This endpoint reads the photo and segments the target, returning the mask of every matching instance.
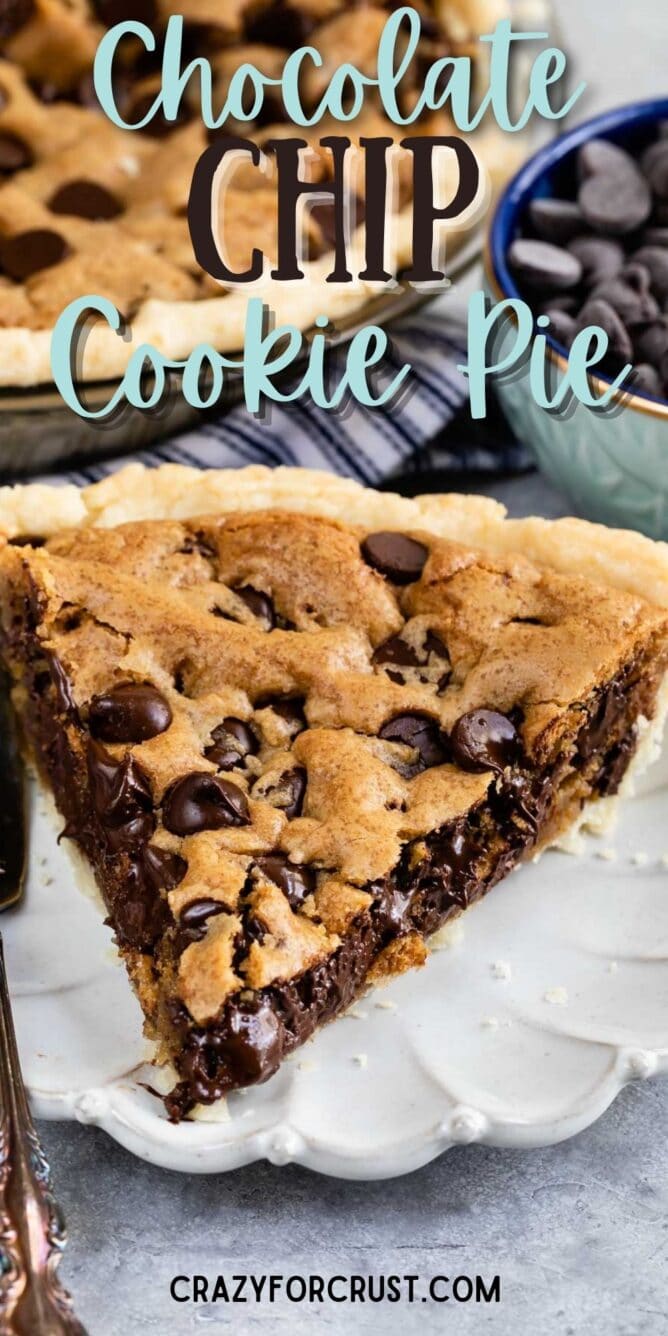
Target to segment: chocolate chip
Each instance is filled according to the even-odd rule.
[[[403,534],[389,531],[382,531],[368,536],[361,545],[362,556],[369,565],[394,583],[401,585],[406,585],[419,580],[429,555],[429,550],[424,544]]]
[[[576,323],[573,316],[557,309],[548,308],[543,312],[550,321],[550,327],[544,332],[552,337],[565,348],[570,348],[576,331]]]
[[[48,201],[48,206],[55,214],[76,216],[92,221],[113,219],[123,212],[123,205],[109,190],[93,181],[82,179],[63,184]]]
[[[405,685],[406,675],[400,670],[404,668],[417,669],[431,667],[434,661],[447,665],[448,671],[442,675],[436,685],[440,692],[449,680],[449,655],[447,648],[440,639],[432,631],[428,631],[420,655],[416,652],[410,644],[399,635],[391,637],[377,648],[372,657],[372,665],[385,668],[388,678],[400,685]],[[417,672],[420,681],[427,682],[429,678]]]
[[[480,708],[461,716],[452,729],[450,740],[454,760],[462,769],[472,772],[481,772],[489,769],[499,771],[519,760],[521,749],[519,736],[514,725],[508,717],[498,712]]]
[[[532,225],[542,240],[560,245],[564,245],[584,230],[585,223],[578,205],[575,201],[552,198],[534,199],[529,205],[529,214]]]
[[[39,228],[30,230],[8,237],[0,238],[0,268],[4,273],[17,282],[23,282],[35,273],[61,262],[69,253],[69,248],[66,242],[59,234],[48,229]]]
[[[376,666],[394,665],[402,667],[420,667],[420,661],[414,650],[401,636],[397,635],[388,639],[376,649],[372,657],[372,663]],[[389,673],[393,680],[403,681],[400,675]]]
[[[151,26],[155,22],[157,15],[157,8],[155,0],[93,0],[93,6],[96,14],[100,21],[108,27],[131,20]]]
[[[51,680],[55,690],[56,702],[61,712],[68,714],[78,719],[78,713],[73,695],[71,680],[62,662],[54,652],[48,651],[46,655]]]
[[[290,862],[285,854],[274,853],[259,857],[256,861],[256,865],[265,877],[278,886],[285,894],[292,908],[298,909],[305,899],[316,890],[316,877],[315,868]]]
[[[191,901],[179,914],[179,947],[182,951],[193,942],[200,942],[206,933],[208,920],[225,911],[227,907],[218,900],[201,899]]]
[[[646,222],[652,211],[652,196],[648,184],[638,171],[625,175],[595,174],[586,179],[580,188],[578,201],[586,221],[597,231],[607,235],[626,235],[636,230]]]
[[[9,174],[30,166],[34,160],[32,151],[22,138],[8,131],[0,131],[0,173]]]
[[[643,157],[642,165],[653,193],[662,200],[668,199],[668,143],[664,140],[659,140]]]
[[[93,808],[103,825],[111,829],[129,828],[126,833],[128,843],[143,841],[147,823],[144,818],[151,813],[152,801],[150,782],[137,761],[129,754],[117,760],[98,742],[91,738],[88,740],[87,757],[88,772]]]
[[[387,741],[403,744],[417,751],[419,769],[424,769],[443,764],[448,757],[438,723],[427,715],[417,712],[408,712],[396,716],[383,725],[379,733],[380,738]]]
[[[607,279],[616,277],[621,270],[625,261],[625,252],[620,243],[612,239],[592,236],[582,236],[569,243],[568,249],[579,261],[582,267],[582,282],[589,288]]]
[[[283,1057],[282,1027],[269,1002],[261,997],[248,1002],[235,1002],[228,1010],[225,1031],[217,1050],[226,1071],[233,1080],[229,1083],[243,1085],[266,1081],[277,1069]]]
[[[163,933],[169,919],[167,903],[161,892],[173,889],[181,882],[187,869],[187,863],[179,855],[148,843],[131,863],[122,894],[113,899],[114,926],[120,942],[141,950],[150,950]]]
[[[644,245],[664,247],[668,247],[668,227],[654,226],[645,229],[642,234],[642,241]]]
[[[187,870],[187,863],[180,855],[155,845],[148,845],[143,852],[142,858],[145,875],[154,891],[162,890],[170,891],[180,884],[184,877]]]
[[[303,697],[294,697],[271,695],[262,695],[255,703],[255,710],[270,708],[290,726],[290,730],[293,737],[308,727],[305,712],[305,701]]]
[[[287,0],[275,0],[268,6],[262,7],[259,13],[252,11],[246,22],[245,33],[248,41],[289,50],[294,50],[306,45],[315,27],[313,18],[298,5],[293,5]]]
[[[647,394],[653,397],[661,398],[663,394],[663,386],[661,377],[655,367],[647,363],[641,363],[635,366],[627,381],[626,388],[639,393]]]
[[[579,175],[583,180],[595,175],[603,175],[611,179],[620,179],[637,176],[637,169],[634,161],[623,148],[605,139],[592,139],[582,146],[579,151],[577,161]]]
[[[248,724],[234,717],[227,717],[212,732],[212,744],[205,751],[206,758],[214,763],[220,770],[227,771],[241,765],[246,757],[257,753],[259,744],[257,738]]]
[[[602,299],[592,298],[583,306],[576,324],[578,332],[589,326],[598,326],[608,335],[610,352],[624,362],[628,362],[633,357],[633,349],[630,337],[622,321],[616,311],[609,303]]]
[[[630,327],[653,320],[660,314],[658,305],[650,291],[650,276],[648,270],[638,264],[630,264],[625,267],[617,278],[602,282],[593,289],[590,299],[602,299],[614,309],[624,324]]]
[[[35,12],[35,0],[0,0],[0,40],[10,38],[32,18]]]
[[[163,822],[166,829],[175,835],[186,836],[202,831],[249,825],[250,817],[245,793],[236,785],[216,775],[205,772],[193,772],[171,786],[163,801]]]
[[[267,630],[273,630],[276,624],[276,614],[272,600],[268,595],[250,586],[243,586],[234,590],[235,594],[242,600],[253,615],[262,622]]]
[[[556,292],[573,288],[578,284],[582,276],[582,266],[575,255],[550,243],[530,238],[518,238],[510,246],[508,256],[510,264],[519,282],[537,291]]]
[[[92,699],[89,709],[89,728],[93,737],[110,744],[139,744],[164,732],[172,723],[172,712],[168,702],[158,690],[149,684],[130,683],[112,688],[108,693],[98,695]]]
[[[661,316],[656,320],[634,331],[634,348],[636,356],[639,362],[648,362],[656,367],[660,366],[662,358],[668,351],[668,318]]]
[[[660,301],[664,301],[668,296],[668,248],[655,245],[645,245],[633,254],[632,260],[634,265],[640,265],[649,273],[652,289],[655,295]]]
[[[277,779],[262,788],[262,798],[274,807],[282,810],[288,819],[293,819],[301,814],[307,785],[307,774],[304,768],[299,767],[284,771]]]

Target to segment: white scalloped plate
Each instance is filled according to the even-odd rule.
[[[169,1125],[160,1102],[139,1083],[157,1079],[145,1061],[139,1009],[113,951],[97,905],[77,888],[68,856],[56,843],[52,814],[33,789],[30,872],[25,903],[2,919],[23,1066],[37,1115],[97,1124],[135,1154],[170,1169],[192,1172],[222,1171],[265,1157],[279,1165],[293,1160],[323,1172],[349,1178],[377,1178],[409,1172],[456,1143],[472,1142],[528,1148],[558,1142],[593,1124],[628,1080],[668,1071],[668,751],[626,807],[618,830],[607,842],[618,853],[614,861],[602,857],[602,841],[588,840],[580,857],[553,852],[511,876],[462,919],[454,943],[431,954],[428,965],[375,992],[295,1055],[269,1083],[230,1098],[224,1121]]]

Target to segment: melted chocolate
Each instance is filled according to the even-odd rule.
[[[167,831],[184,837],[205,830],[214,830],[232,826],[242,826],[249,823],[250,817],[245,793],[237,785],[208,772],[193,772],[175,783],[168,791],[163,801],[163,822]]]

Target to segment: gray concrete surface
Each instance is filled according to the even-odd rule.
[[[597,1125],[569,1144],[533,1153],[500,1152],[477,1148],[456,1150],[407,1179],[370,1185],[338,1183],[298,1170],[256,1166],[225,1177],[187,1179],[138,1163],[101,1133],[73,1125],[43,1124],[41,1128],[72,1236],[63,1270],[92,1336],[132,1336],[136,1333],[194,1333],[234,1324],[235,1333],[306,1331],[380,1333],[424,1331],[523,1336],[632,1336],[668,1332],[668,1082],[629,1087]],[[502,1301],[494,1306],[418,1304],[294,1307],[287,1303],[199,1308],[174,1303],[169,1296],[170,1277],[193,1272],[213,1276],[222,1273],[342,1274],[502,1275]],[[667,92],[668,5],[657,0],[556,0],[566,41],[591,89],[580,113],[661,91]],[[515,510],[560,513],[560,500],[532,478],[496,491]]]

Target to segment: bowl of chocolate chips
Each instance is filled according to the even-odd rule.
[[[633,104],[603,114],[568,131],[529,160],[506,189],[492,221],[486,260],[488,288],[495,302],[518,297],[529,306],[536,320],[535,334],[546,336],[544,382],[555,393],[568,371],[568,357],[577,334],[594,326],[605,331],[608,351],[588,377],[592,397],[600,400],[630,364],[633,369],[605,408],[587,406],[570,395],[559,408],[548,410],[537,402],[529,384],[529,362],[496,382],[501,403],[517,435],[532,448],[542,469],[585,516],[605,523],[639,529],[658,539],[668,539],[668,98]],[[514,332],[501,333],[493,358],[500,362]]]

